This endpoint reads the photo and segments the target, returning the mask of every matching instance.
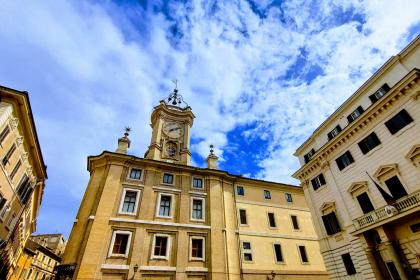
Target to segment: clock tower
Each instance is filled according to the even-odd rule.
[[[152,113],[151,118],[152,135],[151,142],[145,155],[145,158],[150,159],[182,164],[191,165],[190,138],[190,131],[195,117],[187,103],[183,101],[182,96],[178,94],[176,87],[166,100],[161,100],[159,105],[155,107]]]

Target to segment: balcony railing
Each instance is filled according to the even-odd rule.
[[[390,217],[409,210],[415,207],[420,205],[420,191],[410,194],[396,201],[395,203],[391,204],[391,206],[395,207],[394,214],[393,212],[389,213],[389,209],[386,208],[388,205],[381,208],[377,209],[358,218],[353,221],[357,231],[358,230],[376,223],[385,220]],[[388,209],[388,214],[387,212]]]

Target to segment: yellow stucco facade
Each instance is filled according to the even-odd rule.
[[[0,86],[0,184],[0,278],[5,279],[10,277],[16,267],[28,238],[36,229],[36,219],[38,214],[46,178],[46,168],[43,161],[27,92],[23,92]]]
[[[313,216],[316,230],[320,239],[320,247],[328,271],[333,279],[419,279],[420,275],[420,105],[420,35],[398,54],[391,58],[332,114],[295,153],[303,166],[293,175],[300,180]]]
[[[291,185],[255,180],[230,174],[217,168],[218,158],[211,152],[207,160],[208,168],[191,167],[189,146],[190,132],[194,118],[191,108],[178,106],[163,100],[153,111],[151,121],[153,130],[150,145],[144,158],[126,154],[131,143],[127,133],[119,140],[116,152],[104,151],[101,155],[88,157],[89,182],[82,201],[58,272],[60,279],[178,279],[268,279],[274,271],[276,279],[327,279],[326,274],[311,216],[301,188]],[[291,216],[296,216],[299,228],[294,230]],[[268,213],[272,213],[271,222],[276,222],[276,227],[270,227]],[[299,250],[305,250],[303,261]],[[280,245],[277,249],[277,259],[274,244]],[[172,95],[172,100],[177,98],[175,91]],[[290,201],[286,201],[286,192]],[[241,209],[247,212],[240,214]]]

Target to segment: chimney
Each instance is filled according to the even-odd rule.
[[[207,167],[210,169],[218,169],[218,157],[215,155],[214,154],[213,145],[210,145],[210,153],[208,157],[207,158]]]
[[[118,148],[116,149],[116,153],[127,154],[128,149],[130,146],[131,141],[130,140],[128,137],[131,130],[131,128],[126,126],[124,136],[118,139]]]

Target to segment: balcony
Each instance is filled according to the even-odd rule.
[[[420,206],[420,190],[414,193],[404,197],[396,201],[396,202],[390,205],[396,208],[392,209],[386,206],[382,207],[364,215],[354,220],[353,221],[356,231],[361,230],[367,227],[372,225],[386,220],[392,217],[397,215],[408,211],[416,207],[416,206]]]

